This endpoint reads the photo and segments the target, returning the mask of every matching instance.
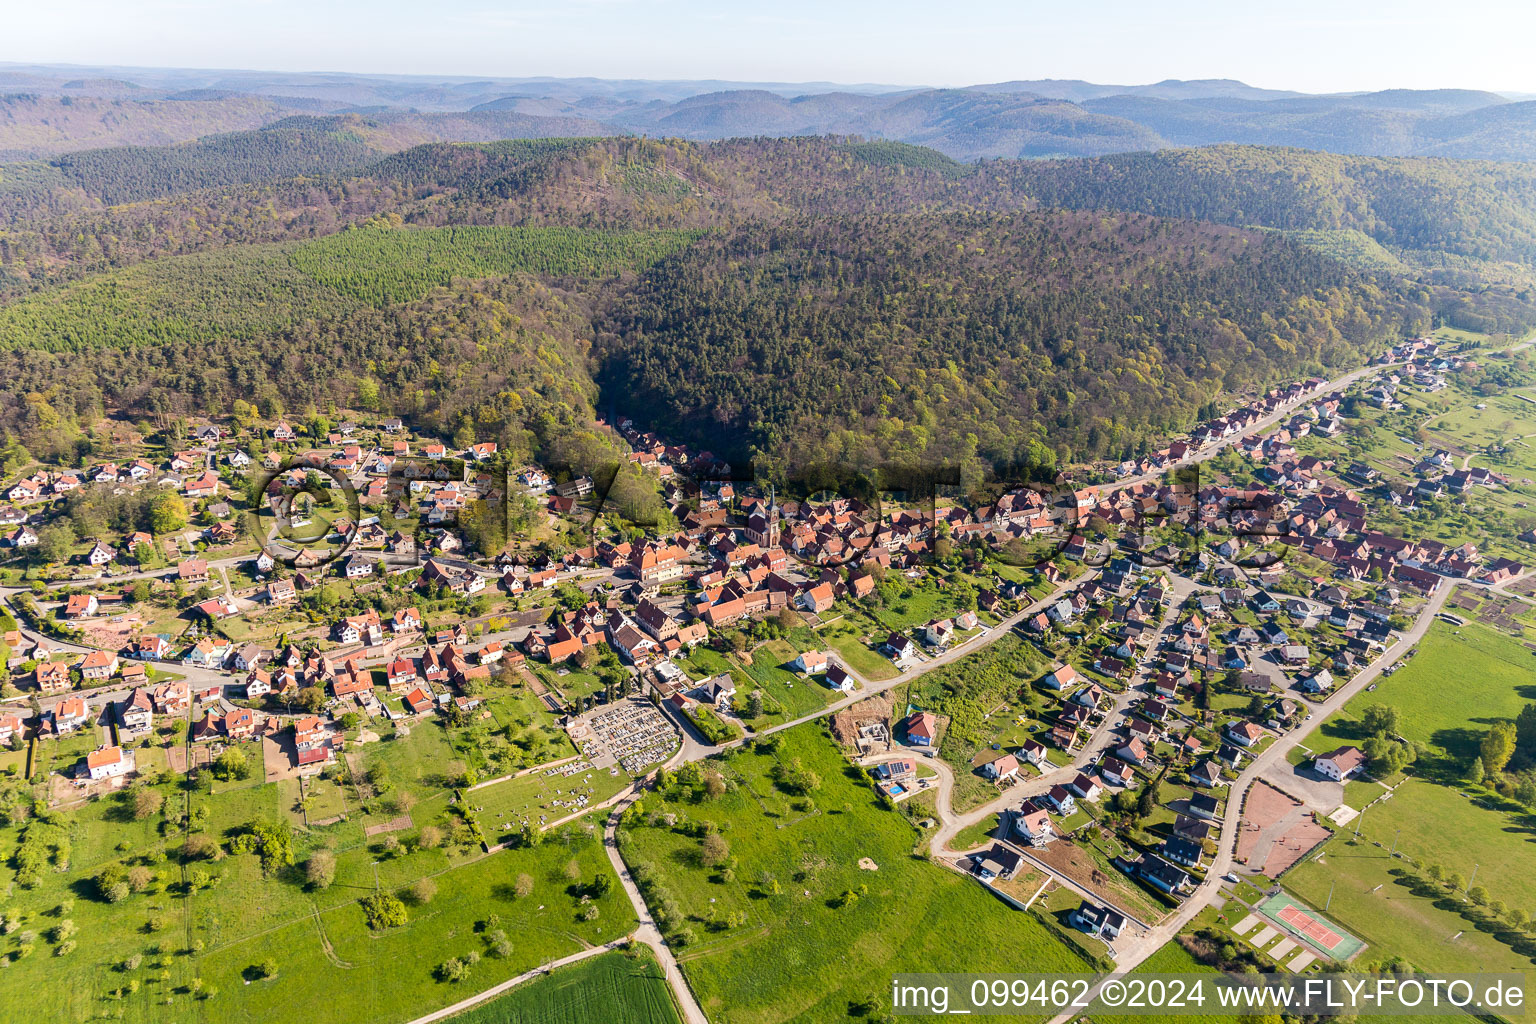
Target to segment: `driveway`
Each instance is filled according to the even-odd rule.
[[[1276,788],[1302,802],[1306,808],[1324,816],[1330,815],[1344,800],[1344,784],[1325,778],[1310,767],[1310,761],[1301,766],[1292,765],[1284,760],[1277,760],[1265,767],[1259,778],[1272,784]]]

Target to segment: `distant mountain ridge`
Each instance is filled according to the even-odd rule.
[[[1313,95],[1219,79],[1120,85],[1071,80],[1020,80],[955,88],[784,83],[270,73],[249,71],[54,67],[43,65],[0,65],[0,161],[38,159],[91,148],[185,142],[212,134],[260,128],[295,114],[362,114],[390,123],[401,147],[423,141],[486,141],[497,116],[529,119],[509,123],[508,137],[636,134],[704,141],[738,136],[851,135],[930,146],[957,160],[1073,157],[1222,144],[1288,146],[1349,155],[1447,157],[1509,161],[1536,160],[1536,101],[1467,89],[1389,90],[1359,94]]]

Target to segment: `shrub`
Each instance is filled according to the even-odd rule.
[[[154,816],[160,812],[164,801],[163,794],[158,790],[146,787],[141,787],[135,790],[132,800],[134,818],[141,820]]]
[[[104,868],[95,876],[94,884],[100,898],[109,903],[117,903],[127,898],[131,891],[126,871],[121,864],[111,863]]]
[[[439,980],[455,984],[463,981],[469,976],[470,966],[464,959],[455,957],[444,962],[437,967],[436,974]]]
[[[423,877],[416,880],[409,889],[409,897],[414,904],[423,905],[430,903],[437,893],[437,886],[434,880],[428,877]]]
[[[371,895],[360,900],[368,926],[375,930],[405,925],[407,918],[406,908],[401,900],[392,894],[380,892]]]
[[[713,867],[724,863],[729,858],[729,846],[725,839],[717,834],[710,834],[705,837],[702,843],[701,852],[702,861],[706,866]]]
[[[307,884],[315,889],[323,890],[329,887],[334,880],[336,865],[335,855],[330,850],[321,849],[312,854],[305,863],[305,875]]]

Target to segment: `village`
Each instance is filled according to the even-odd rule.
[[[442,727],[503,730],[517,741],[466,754],[451,785],[486,850],[636,797],[656,768],[697,761],[815,719],[835,720],[847,754],[889,806],[920,818],[942,859],[1020,910],[1049,890],[1070,930],[1091,938],[1090,955],[1118,955],[1122,931],[1150,943],[1208,883],[1236,884],[1229,861],[1272,879],[1353,819],[1348,783],[1390,767],[1349,743],[1268,765],[1247,801],[1273,810],[1234,850],[1221,847],[1234,781],[1270,747],[1336,706],[1341,689],[1389,671],[1456,583],[1493,589],[1521,579],[1527,566],[1509,556],[1376,525],[1420,501],[1506,487],[1508,478],[1429,451],[1402,478],[1306,448],[1339,435],[1344,408],[1439,389],[1465,362],[1418,338],[1338,383],[1309,378],[1255,398],[1158,451],[1049,488],[1002,482],[977,496],[938,493],[930,503],[848,497],[789,498],[621,419],[611,427],[635,473],[662,497],[674,528],[658,534],[619,527],[591,475],[503,461],[493,443],[458,450],[411,433],[399,419],[347,422],[302,437],[290,424],[198,424],[168,457],[141,440],[114,461],[27,470],[5,489],[3,589],[9,681],[0,729],[14,775],[46,783],[49,803],[66,809],[120,790],[146,771],[221,772],[249,759],[262,780],[310,787],[352,777],[358,749],[381,738],[408,745]],[[1004,652],[1016,684],[992,694],[981,717],[929,697],[923,681],[985,651]],[[145,507],[165,528],[83,531],[89,493]],[[515,507],[521,535],[487,556],[459,526]],[[1330,952],[1297,941],[1286,966],[1301,971]]]

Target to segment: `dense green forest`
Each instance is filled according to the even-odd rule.
[[[364,135],[341,118],[323,119],[294,117],[257,130],[211,136],[178,146],[99,149],[63,155],[52,161],[65,180],[109,206],[193,190],[355,170],[377,159],[379,154]]]
[[[385,310],[359,305],[269,331],[255,344],[214,344],[202,339],[176,338],[159,344],[53,352],[21,347],[0,351],[0,368],[9,397],[0,406],[0,427],[21,437],[35,455],[69,452],[108,408],[123,409],[156,425],[176,415],[229,413],[238,399],[253,403],[263,415],[299,417],[340,406],[401,415],[463,441],[496,440],[513,453],[529,453],[591,426],[596,389],[588,373],[590,320],[577,299],[520,275],[438,291],[429,298]]]
[[[320,283],[350,297],[381,306],[415,300],[455,279],[505,276],[520,271],[551,277],[603,277],[648,266],[691,241],[696,234],[683,231],[607,231],[549,227],[451,227],[431,229],[407,229],[381,224],[350,230],[299,246],[291,255],[293,266]]]
[[[1188,424],[1205,401],[1271,380],[1359,361],[1404,330],[1427,326],[1432,316],[1421,296],[1383,286],[1280,236],[1130,215],[1060,213],[803,219],[712,234],[653,269],[614,302],[603,332],[603,381],[668,430],[718,448],[728,439],[763,456],[810,461],[965,459],[1031,463],[1126,452]]]
[[[994,163],[990,167],[1043,205],[1079,209],[1114,209],[1232,224],[1294,230],[1359,231],[1388,248],[1448,252],[1478,259],[1536,265],[1536,167],[1531,164],[1344,156],[1300,150],[1243,146],[1218,146],[1202,149],[1179,149],[1078,160]]]
[[[521,271],[552,277],[602,277],[643,268],[692,240],[694,234],[681,231],[632,232],[543,227],[480,227],[409,229],[385,223],[343,232],[303,244],[266,244],[224,248],[141,263],[25,297],[0,308],[0,347],[22,347],[63,351],[106,346],[133,346],[182,341],[216,344],[229,340],[259,338],[309,319],[331,319],[363,303],[382,306],[413,301],[456,279],[503,277]]]
[[[142,263],[26,297],[0,308],[0,347],[66,351],[105,346],[136,346],[185,341],[211,345],[230,339],[252,340],[309,317],[340,314],[356,303],[297,269],[289,258],[293,246],[261,245],[216,250]]]
[[[360,407],[400,413],[461,438],[498,439],[512,452],[549,451],[564,435],[585,438],[596,399],[709,449],[776,460],[954,459],[1041,464],[1135,451],[1187,426],[1201,406],[1225,394],[1361,361],[1404,333],[1442,322],[1504,331],[1536,323],[1536,299],[1518,274],[1536,264],[1536,190],[1524,169],[1443,161],[1376,161],[1245,147],[1085,161],[959,163],[919,146],[852,139],[744,139],[710,144],[630,138],[573,138],[423,145],[370,161],[360,170],[242,182],[263,165],[256,131],[145,156],[136,152],[0,168],[0,354],[7,367],[0,424],[41,453],[69,450],[91,420],[108,412],[148,418],[227,409],[236,397],[258,396],[268,411]],[[312,166],[351,159],[349,133],[375,130],[351,121],[322,133]],[[155,197],[104,207],[109,190]],[[287,122],[269,130],[274,140],[309,137]]]
[[[365,123],[291,119],[269,128],[176,147],[80,154],[54,165],[0,165],[0,298],[114,266],[217,246],[320,237],[388,212],[420,226],[537,224],[626,228],[701,228],[781,213],[1010,212],[1034,206],[1119,210],[1309,233],[1327,250],[1360,253],[1327,233],[1359,231],[1415,270],[1460,287],[1479,277],[1524,282],[1536,264],[1536,173],[1530,165],[1431,159],[1381,159],[1248,146],[1228,146],[1061,161],[989,161],[967,165],[910,144],[817,138],[733,140],[709,144],[625,138],[513,140],[482,144],[430,143],[381,158],[350,174],[331,166],[349,159],[353,138],[373,139],[378,130]],[[260,153],[274,148],[293,166],[309,161],[303,177],[252,181]],[[107,192],[162,198],[104,207],[100,197]],[[176,182],[218,180],[220,187],[179,189]]]

